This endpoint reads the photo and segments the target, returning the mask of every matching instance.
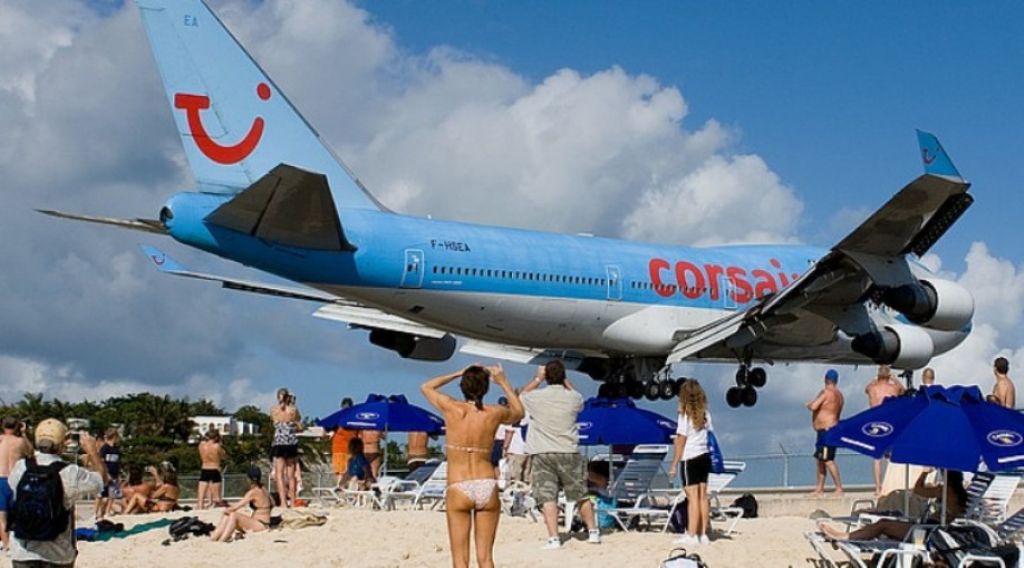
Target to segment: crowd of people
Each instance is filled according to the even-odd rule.
[[[498,480],[527,484],[543,515],[547,550],[563,547],[558,522],[560,498],[579,512],[589,544],[602,543],[592,496],[607,490],[611,464],[588,463],[579,452],[577,418],[584,406],[583,396],[572,385],[560,360],[539,367],[536,376],[521,388],[513,388],[502,368],[475,365],[428,380],[421,387],[422,396],[444,416],[447,475],[446,511],[453,564],[469,566],[472,541],[478,566],[494,566],[492,551],[501,510]],[[175,466],[167,462],[144,469],[134,463],[123,469],[119,429],[110,427],[99,440],[84,432],[70,433],[62,422],[49,418],[36,426],[31,444],[24,423],[9,415],[0,422],[0,540],[15,566],[67,565],[75,560],[73,505],[83,498],[94,496],[97,521],[113,514],[175,511],[182,494]],[[237,533],[267,531],[273,507],[302,506],[298,438],[304,424],[293,393],[281,388],[270,414],[274,437],[269,452],[276,500],[264,484],[262,470],[254,464],[246,473],[248,487],[242,498],[230,506],[223,498],[223,465],[227,456],[220,433],[214,427],[202,435],[197,448],[201,465],[195,508],[222,507],[222,515],[211,537],[214,541],[230,541]],[[695,379],[681,381],[678,393],[678,422],[668,472],[671,479],[678,474],[688,503],[685,530],[675,543],[693,547],[709,543],[710,507],[707,485],[712,466],[713,424],[706,394]],[[371,489],[380,475],[383,431],[337,429],[331,435],[332,459],[339,486],[361,490]],[[826,433],[840,421],[845,403],[837,370],[829,369],[819,394],[807,404],[818,439],[815,450],[817,477],[813,496],[824,495],[827,476],[831,474],[837,495],[843,491],[834,448],[824,443]],[[919,478],[913,492],[924,497],[946,496],[949,520],[961,512],[966,499],[961,475],[950,471],[941,485],[927,483],[926,471]],[[891,368],[883,364],[864,390],[869,407],[879,406],[887,399],[907,393]],[[988,401],[1014,409],[1015,393],[1007,359],[999,356],[992,365],[996,380]],[[824,525],[821,531],[836,538],[904,537],[908,524],[886,520],[848,534]],[[411,432],[408,437],[407,463],[411,472],[428,461],[431,433]],[[81,454],[80,465],[61,460],[73,437]],[[882,492],[882,459],[874,463],[874,492]],[[483,403],[492,383],[502,391],[497,405]],[[936,385],[935,371],[924,369],[921,386]],[[461,396],[446,395],[442,388],[457,381]],[[345,398],[340,407],[352,408],[352,400]]]
[[[812,416],[812,426],[817,436],[815,451],[817,470],[817,481],[811,496],[819,497],[825,494],[826,474],[832,475],[835,495],[841,496],[844,492],[838,467],[835,461],[836,448],[824,443],[825,434],[840,421],[845,402],[844,396],[838,386],[839,372],[830,368],[825,375],[823,388],[813,400],[805,404]],[[865,393],[870,408],[878,407],[887,398],[905,395],[907,391],[889,365],[880,365],[876,375],[865,387]],[[995,379],[992,392],[985,397],[987,401],[1011,409],[1016,409],[1015,387],[1009,375],[1009,361],[1004,357],[997,357],[993,363],[993,372]],[[882,459],[876,459],[873,465],[875,496],[882,495]],[[921,387],[926,388],[937,384],[935,370],[926,367],[921,373]]]

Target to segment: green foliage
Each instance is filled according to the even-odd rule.
[[[45,418],[56,418],[66,422],[71,418],[90,420],[89,432],[100,436],[111,425],[121,426],[124,437],[120,443],[123,463],[127,466],[133,465],[148,466],[170,461],[181,472],[197,472],[201,466],[196,445],[188,443],[195,427],[189,417],[200,415],[227,416],[227,412],[210,401],[204,400],[193,401],[146,393],[138,393],[115,397],[99,402],[86,401],[71,403],[56,399],[46,400],[41,393],[26,393],[21,400],[11,404],[0,404],[0,416],[13,415],[28,423],[30,430]],[[236,419],[256,424],[259,429],[259,435],[246,437],[227,436],[223,439],[228,456],[227,465],[229,471],[243,471],[251,464],[266,458],[273,435],[273,426],[269,415],[254,406],[242,406],[235,414]]]

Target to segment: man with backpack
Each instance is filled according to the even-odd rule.
[[[35,430],[35,455],[16,462],[9,476],[9,482],[14,494],[14,508],[7,513],[11,519],[12,534],[10,556],[13,568],[41,568],[73,566],[77,553],[74,537],[74,505],[79,499],[99,493],[108,480],[107,470],[99,455],[97,440],[85,432],[80,433],[79,444],[85,456],[84,462],[88,469],[62,461],[60,455],[66,444],[67,428],[61,421],[51,418],[41,422]]]

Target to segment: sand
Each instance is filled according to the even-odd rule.
[[[300,529],[283,529],[246,536],[245,540],[229,543],[214,543],[205,538],[194,538],[164,546],[160,545],[167,537],[166,527],[120,540],[99,543],[81,542],[78,567],[138,567],[187,566],[221,568],[228,566],[331,566],[369,568],[374,567],[441,567],[450,565],[444,514],[439,512],[402,510],[386,512],[340,508],[327,510],[331,518],[325,526]],[[673,549],[671,534],[635,532],[606,534],[601,545],[592,545],[575,539],[556,551],[540,551],[544,538],[543,524],[520,518],[504,517],[499,530],[494,553],[497,566],[582,567],[656,567]],[[751,566],[806,566],[813,555],[802,534],[815,526],[808,518],[779,517],[741,520],[733,537],[718,536],[711,544],[693,549],[712,567]],[[127,526],[158,519],[159,514],[113,518]],[[219,517],[220,511],[205,511],[198,515],[211,523]]]

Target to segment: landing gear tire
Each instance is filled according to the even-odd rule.
[[[651,382],[644,385],[644,395],[647,400],[652,401],[656,401],[660,399],[661,393],[661,385],[655,382]]]
[[[743,390],[737,387],[732,387],[727,390],[726,397],[727,404],[732,408],[737,408],[741,406],[743,402]]]
[[[737,387],[741,388],[747,386],[749,373],[747,365],[741,364],[738,369],[735,376],[736,383]]]
[[[756,388],[760,388],[764,387],[767,381],[767,374],[764,368],[760,367],[751,369],[748,375],[748,379],[749,385]]]
[[[638,400],[642,398],[644,393],[644,385],[639,382],[634,381],[626,384],[625,390],[628,397],[633,399]]]
[[[659,384],[660,398],[663,400],[671,400],[675,397],[678,390],[677,386],[677,382],[671,379],[667,379]]]
[[[740,389],[742,401],[742,404],[747,407],[753,407],[757,402],[758,397],[757,392],[753,387],[748,386],[742,389]]]

